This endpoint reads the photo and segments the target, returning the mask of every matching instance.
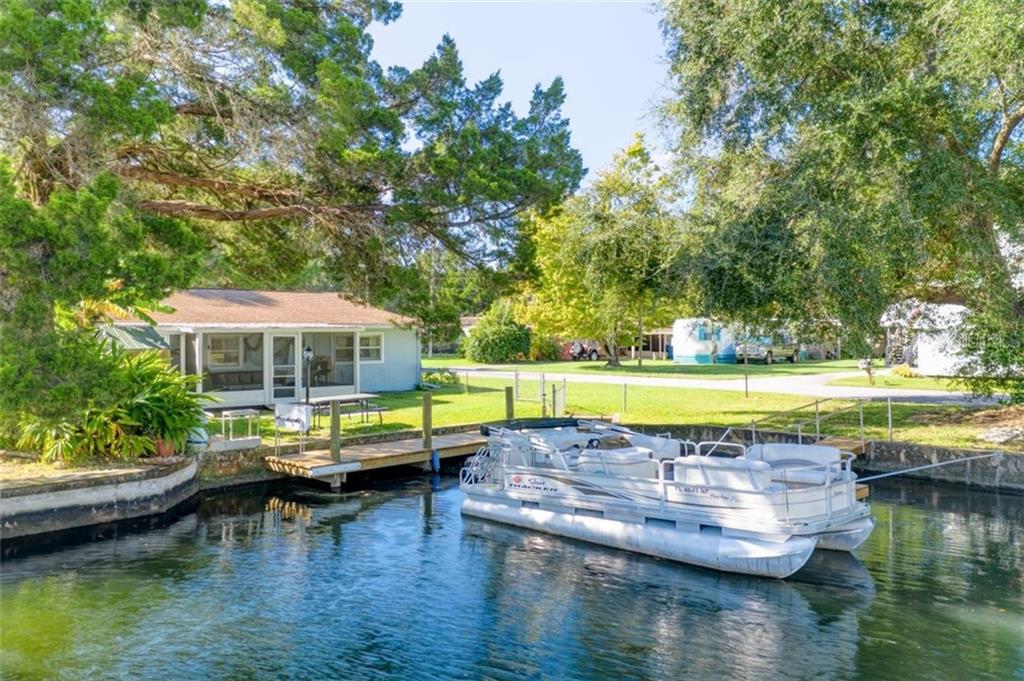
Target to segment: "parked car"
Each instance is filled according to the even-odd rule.
[[[574,341],[569,348],[569,355],[571,359],[575,361],[588,359],[595,362],[601,355],[597,344],[585,341]]]
[[[738,363],[742,363],[746,357],[746,361],[756,361],[770,364],[776,361],[788,360],[793,363],[799,362],[799,345],[784,338],[779,340],[763,338],[764,339],[753,339],[736,345],[736,358]]]

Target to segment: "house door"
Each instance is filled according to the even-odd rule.
[[[274,335],[272,345],[272,402],[296,401],[298,385],[296,379],[298,374],[297,339],[295,335]]]

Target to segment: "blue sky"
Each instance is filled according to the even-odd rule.
[[[521,114],[525,112],[535,83],[546,85],[556,76],[564,77],[568,98],[562,112],[571,119],[573,143],[581,152],[590,176],[608,162],[615,151],[628,143],[636,129],[645,132],[651,145],[658,148],[657,124],[652,111],[666,80],[662,42],[653,6],[642,2],[501,1],[405,0],[401,18],[387,26],[375,25],[370,29],[375,41],[373,57],[385,67],[395,65],[416,68],[432,53],[445,32],[457,43],[468,81],[476,82],[499,70],[505,85],[505,96]]]

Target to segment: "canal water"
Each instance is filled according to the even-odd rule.
[[[389,483],[342,496],[295,486],[259,487],[205,497],[192,509],[173,517],[110,528],[101,539],[68,534],[44,545],[5,545],[0,571],[0,673],[3,679],[203,678],[600,679],[831,679],[1024,680],[1024,497],[909,482],[886,482],[872,486],[878,529],[856,556],[819,551],[805,569],[785,581],[721,574],[460,517],[461,496],[452,478]]]

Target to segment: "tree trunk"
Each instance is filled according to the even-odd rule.
[[[619,358],[619,348],[617,342],[613,340],[608,340],[606,343],[606,347],[609,357],[606,366],[611,367],[620,367],[621,365]]]
[[[642,367],[644,338],[644,329],[643,318],[642,313],[638,320],[639,353],[638,358],[638,367]]]

